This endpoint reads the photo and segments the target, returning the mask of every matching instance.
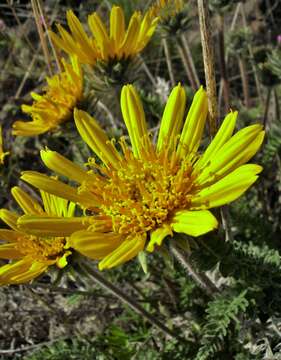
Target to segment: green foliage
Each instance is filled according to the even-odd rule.
[[[271,56],[270,55],[268,62],[269,60],[269,66],[273,73],[281,79],[281,60],[280,55],[281,57],[281,53],[280,49],[276,49],[272,51]]]
[[[196,360],[207,360],[212,358],[216,353],[221,351],[224,347],[223,343],[226,337],[233,331],[239,331],[240,327],[240,321],[238,317],[239,314],[243,314],[246,310],[249,304],[248,300],[246,298],[247,291],[243,291],[238,295],[233,295],[226,292],[219,295],[212,301],[208,305],[206,319],[206,321],[202,329],[201,336],[201,346],[196,356]],[[232,329],[229,328],[232,324]]]
[[[228,35],[227,41],[227,45],[228,49],[232,55],[241,55],[245,56],[248,52],[248,48],[247,46],[250,42],[252,40],[252,36],[249,30],[247,29],[242,28],[235,31],[230,32]]]
[[[272,164],[274,160],[275,160],[277,156],[281,157],[281,119],[276,119],[271,125],[270,129],[268,132],[266,142],[263,149],[262,164],[267,167],[272,167]]]
[[[30,355],[25,356],[24,360],[79,360],[83,359],[84,360],[104,360],[108,359],[105,353],[101,354],[100,350],[101,350],[100,344],[98,342],[94,343],[89,342],[74,338],[75,339],[63,340],[44,346],[39,350],[34,352]]]

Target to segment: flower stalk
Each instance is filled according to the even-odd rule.
[[[176,259],[182,266],[187,272],[190,276],[198,285],[201,288],[210,296],[214,296],[215,294],[219,292],[219,290],[216,286],[204,273],[200,272],[195,269],[194,268],[189,258],[184,256],[174,243],[174,241],[170,241],[170,249],[172,253]]]

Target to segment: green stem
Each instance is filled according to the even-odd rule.
[[[189,258],[184,256],[180,250],[175,245],[173,239],[170,243],[170,249],[172,253],[178,261],[183,267],[195,282],[204,290],[205,290],[208,295],[213,296],[217,293],[219,292],[219,290],[213,282],[203,273],[196,270],[191,263],[190,259]]]
[[[132,298],[127,294],[121,290],[102,276],[99,272],[93,269],[88,265],[84,263],[83,264],[79,263],[80,267],[83,272],[91,276],[92,279],[103,288],[111,293],[116,297],[122,302],[127,305],[136,312],[142,316],[153,325],[159,329],[169,337],[172,338],[176,338],[180,340],[185,341],[185,340],[180,338],[179,335],[173,332],[160,321],[148,312]]]

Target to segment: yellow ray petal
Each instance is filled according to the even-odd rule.
[[[105,26],[103,22],[100,18],[98,14],[96,12],[90,15],[89,14],[88,21],[89,27],[96,41],[97,45],[103,53],[103,56],[106,58],[113,55],[113,50],[111,47],[111,43]]]
[[[15,245],[12,243],[8,243],[10,244],[1,244],[0,247],[0,258],[3,259],[19,259],[23,257],[23,254],[19,252],[19,251],[15,249]]]
[[[12,284],[12,278],[23,273],[29,269],[31,265],[31,262],[26,260],[27,259],[23,259],[12,263],[10,263],[0,267],[0,284],[5,284],[10,281]]]
[[[186,101],[186,95],[183,87],[179,84],[175,87],[174,87],[169,97],[164,110],[160,127],[157,144],[157,151],[161,151],[164,147],[174,148],[176,144],[177,135],[179,134],[182,126],[185,107]]]
[[[8,229],[0,229],[0,241],[15,242],[17,242],[20,237],[25,236],[25,234],[19,231],[10,230]]]
[[[159,19],[160,18],[152,18],[148,11],[143,18],[141,22],[140,29],[138,36],[136,51],[141,51],[147,44],[153,35],[154,32],[157,26]]]
[[[171,235],[173,234],[170,226],[165,224],[161,227],[151,232],[150,236],[150,240],[146,248],[147,251],[152,252],[154,251],[155,245],[161,246],[162,242],[166,236]]]
[[[235,126],[238,113],[237,111],[233,112],[230,112],[225,118],[216,135],[209,145],[204,153],[197,163],[195,164],[194,169],[196,169],[195,172],[201,169],[207,164],[211,157],[215,158],[214,157],[223,145],[229,140],[233,133]]]
[[[48,265],[47,265],[44,263],[37,262],[33,262],[28,270],[25,271],[17,275],[14,275],[11,279],[11,283],[16,284],[26,283],[36,278],[42,274],[48,269]]]
[[[46,166],[53,171],[79,183],[89,180],[94,180],[94,177],[86,173],[86,169],[84,169],[80,166],[69,160],[55,151],[50,150],[46,149],[40,151],[41,158]]]
[[[69,203],[68,200],[56,196],[48,193],[42,190],[40,190],[40,192],[42,200],[44,207],[45,214],[43,215],[48,215],[61,217],[61,216],[65,217],[69,217],[67,215],[68,210],[67,209]]]
[[[61,217],[63,218],[49,216],[23,215],[18,219],[18,223],[19,229],[33,235],[40,236],[55,236],[60,237],[69,236],[76,231],[80,230],[85,229],[89,226],[90,217]]]
[[[103,258],[114,251],[121,244],[123,239],[121,235],[112,233],[101,233],[89,231],[79,231],[72,234],[67,243],[67,247],[71,247],[80,253],[92,259],[98,260]]]
[[[37,123],[34,121],[15,121],[12,126],[13,127],[12,134],[16,136],[35,136],[46,132],[50,129],[50,125],[48,123],[42,124]]]
[[[44,212],[37,200],[36,200],[19,187],[17,186],[16,186],[12,188],[11,192],[14,198],[22,209],[26,214],[41,214]]]
[[[0,212],[0,219],[2,220],[10,227],[14,230],[17,230],[17,220],[19,216],[12,212],[6,209],[1,209]]]
[[[239,131],[228,141],[212,156],[210,158],[208,163],[198,177],[195,183],[202,185],[206,183],[208,185],[218,180],[239,166],[250,160],[255,154],[257,152],[263,141],[264,135],[264,131],[262,131],[262,125],[255,125],[249,126]]]
[[[128,28],[126,32],[124,40],[119,50],[120,54],[120,57],[125,55],[126,56],[132,55],[134,54],[134,50],[136,46],[140,28],[141,16],[140,12],[135,12],[132,16],[130,20]]]
[[[82,25],[79,20],[75,15],[72,10],[68,10],[66,15],[68,24],[73,36],[79,45],[86,53],[90,55],[93,51],[89,38],[83,28]]]
[[[252,164],[249,164],[241,166],[226,176],[222,179],[210,186],[200,191],[192,198],[191,203],[191,209],[206,209],[219,206],[224,205],[231,202],[235,200],[239,197],[256,181],[258,177],[257,175],[262,171],[262,167],[258,165]]]
[[[133,152],[136,157],[141,157],[143,149],[149,150],[150,141],[148,135],[146,124],[145,116],[142,104],[140,99],[135,89],[132,85],[126,85],[122,87],[121,96],[121,108],[123,117],[129,134],[132,146]]]
[[[180,233],[184,233],[188,235],[196,237],[202,235],[215,229],[218,227],[218,222],[216,218],[212,214],[212,213],[206,210],[198,211],[192,211],[183,210],[176,212],[172,220],[171,225],[172,229],[176,232]]]
[[[128,261],[133,258],[140,252],[144,249],[146,238],[146,234],[141,234],[143,235],[138,235],[132,239],[127,239],[123,241],[121,245],[108,255],[100,262],[98,266],[100,271],[101,270],[108,269],[119,265]]]
[[[115,148],[109,140],[105,132],[101,128],[98,124],[95,119],[85,112],[77,109],[75,109],[74,114],[75,122],[78,130],[80,134],[83,139],[101,160],[109,167],[111,165],[116,168],[118,168],[120,161],[120,156]]]
[[[55,33],[51,33],[52,38],[58,47],[60,47],[66,52],[70,54],[76,53],[77,45],[73,37],[59,24],[57,24],[57,29],[61,38],[58,37]],[[56,41],[59,40],[61,41]]]
[[[196,93],[194,97],[185,122],[181,135],[177,151],[177,153],[180,158],[184,158],[188,154],[195,154],[199,146],[203,131],[206,120],[208,108],[207,105],[207,96],[202,86]]]
[[[110,18],[110,39],[112,39],[114,44],[115,50],[116,51],[118,51],[118,49],[121,45],[124,39],[125,35],[125,22],[124,13],[121,7],[117,6],[113,6],[111,11]]]
[[[76,189],[70,186],[65,184],[60,181],[34,171],[24,171],[22,174],[21,179],[34,186],[39,189],[71,201],[76,202],[86,207],[91,207],[96,200],[96,199],[92,198],[90,194],[78,194]]]

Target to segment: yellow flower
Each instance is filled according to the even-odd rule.
[[[216,135],[203,154],[198,151],[207,116],[207,96],[202,87],[197,91],[184,123],[183,119],[186,97],[184,90],[180,84],[171,92],[164,111],[156,145],[152,144],[147,128],[144,111],[139,96],[132,85],[123,86],[121,97],[121,108],[131,143],[131,149],[122,138],[120,142],[122,154],[117,151],[113,142],[109,140],[94,118],[90,117],[86,112],[75,110],[75,120],[79,133],[103,164],[99,165],[91,158],[88,164],[92,170],[87,171],[54,151],[46,150],[41,152],[42,159],[49,168],[80,184],[78,191],[66,184],[35,172],[24,172],[22,179],[46,191],[78,203],[95,218],[88,229],[73,233],[68,242],[68,246],[93,259],[100,259],[99,269],[111,268],[131,259],[144,249],[152,252],[156,245],[161,246],[163,239],[174,232],[186,234],[197,237],[218,227],[217,220],[208,209],[226,204],[238,198],[256,181],[262,168],[255,164],[245,164],[258,150],[263,140],[264,132],[261,125],[251,125],[232,135],[235,127],[237,112],[232,112],[227,115]],[[36,220],[32,226],[36,229]]]
[[[4,158],[10,153],[8,152],[4,152],[3,147],[2,129],[2,127],[0,124],[0,165],[3,165],[4,163]]]
[[[159,17],[161,21],[171,18],[175,16],[183,9],[184,5],[183,0],[156,0],[152,5],[149,10],[152,17]]]
[[[75,218],[76,222],[73,219],[75,204],[64,199],[46,193],[42,191],[43,208],[36,199],[35,199],[18,187],[13,187],[12,192],[13,196],[26,215],[21,216],[6,209],[0,209],[0,217],[11,229],[0,229],[0,241],[4,241],[0,246],[0,258],[10,260],[11,262],[0,267],[0,285],[24,283],[29,281],[40,275],[47,270],[50,265],[56,264],[60,268],[67,266],[67,256],[71,254],[71,251],[65,249],[66,239],[64,234],[69,234],[87,227],[82,222],[81,218]],[[56,219],[57,224],[44,236],[40,236],[40,225],[46,230],[46,225],[51,218],[53,227]],[[25,231],[25,225],[20,224],[22,218],[31,228],[35,216],[37,228],[33,233]],[[60,233],[60,227],[63,227],[63,234]],[[57,236],[53,236],[54,229]],[[65,231],[68,227],[69,231]]]
[[[71,9],[67,13],[67,22],[71,33],[69,33],[60,25],[57,26],[60,37],[53,32],[50,32],[52,39],[56,45],[62,49],[67,53],[71,55],[77,55],[81,63],[93,65],[99,60],[107,62],[111,59],[115,59],[119,60],[123,58],[133,57],[142,51],[149,41],[153,34],[157,24],[157,18],[152,18],[149,11],[144,16],[138,11],[134,12],[130,20],[127,30],[126,31],[124,13],[121,7],[117,6],[113,6],[110,15],[110,31],[108,33],[105,25],[96,12],[88,16],[88,24],[92,34],[92,38],[88,36],[82,26],[82,25]]]
[[[32,136],[44,133],[48,131],[56,128],[62,123],[72,117],[74,108],[82,98],[83,92],[83,76],[81,67],[78,61],[77,57],[72,57],[70,65],[63,60],[64,71],[51,77],[46,79],[48,86],[44,89],[46,93],[42,95],[32,92],[31,95],[34,100],[33,105],[22,105],[22,111],[32,116],[32,121],[28,122],[24,121],[16,121],[13,125],[13,134],[23,136]]]

